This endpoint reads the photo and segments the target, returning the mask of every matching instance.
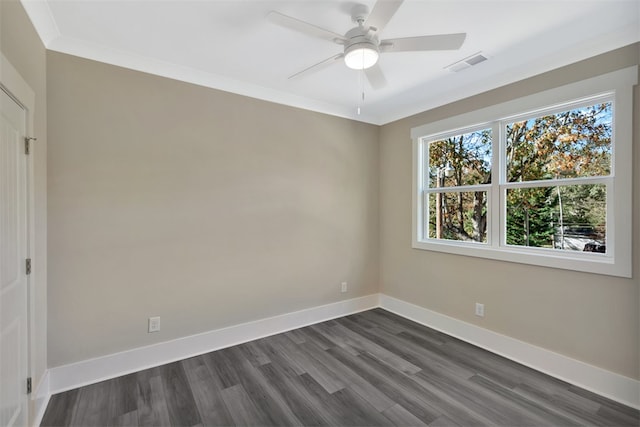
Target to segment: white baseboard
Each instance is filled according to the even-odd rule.
[[[124,375],[130,373],[176,361],[272,335],[316,323],[374,308],[379,306],[379,294],[370,295],[311,308],[233,326],[130,350],[49,369],[49,393],[53,394]]]
[[[635,380],[579,361],[501,334],[480,327],[427,309],[380,293],[380,307],[406,318],[467,342],[567,382],[634,408],[640,408],[640,381]]]

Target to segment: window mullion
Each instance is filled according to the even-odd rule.
[[[492,122],[492,134],[494,137],[492,140],[492,173],[490,197],[489,215],[488,228],[489,226],[488,235],[489,245],[493,247],[498,247],[502,245],[502,240],[503,228],[502,223],[503,211],[503,198],[500,185],[503,181],[504,172],[506,168],[503,164],[505,143],[503,143],[504,133],[502,130],[501,122]]]

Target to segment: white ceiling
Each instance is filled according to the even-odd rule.
[[[49,49],[253,97],[371,123],[382,124],[639,41],[640,37],[640,0],[499,0],[406,0],[381,34],[382,39],[446,33],[467,32],[467,37],[461,49],[454,51],[384,53],[379,62],[389,84],[383,89],[373,91],[358,71],[350,70],[340,61],[311,75],[292,80],[286,77],[342,51],[341,46],[280,27],[268,21],[265,15],[275,10],[341,34],[353,27],[349,13],[355,1],[297,0],[290,1],[252,0],[21,0],[45,45]],[[458,73],[447,71],[444,67],[480,51],[490,59]],[[365,96],[360,115],[356,113],[363,88]],[[376,1],[357,1],[372,8]]]

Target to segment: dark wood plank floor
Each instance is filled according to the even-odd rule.
[[[41,425],[50,426],[193,426],[201,425],[318,426],[478,426],[482,425],[523,426],[636,426],[640,425],[640,416],[638,411],[581,389],[380,309],[376,309],[266,338],[55,395],[50,400]]]

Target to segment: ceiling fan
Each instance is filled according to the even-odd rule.
[[[342,35],[276,11],[272,11],[266,16],[270,21],[276,24],[310,36],[320,38],[343,46],[343,52],[330,57],[290,76],[289,79],[297,78],[317,71],[334,63],[339,59],[343,59],[347,67],[358,70],[363,70],[369,82],[374,89],[383,88],[386,84],[386,80],[378,62],[380,53],[416,51],[449,50],[460,49],[466,37],[466,33],[432,35],[380,40],[378,36],[380,34],[402,4],[404,0],[378,0],[371,11],[364,5],[356,5],[352,8],[351,15],[352,21],[358,25]]]

